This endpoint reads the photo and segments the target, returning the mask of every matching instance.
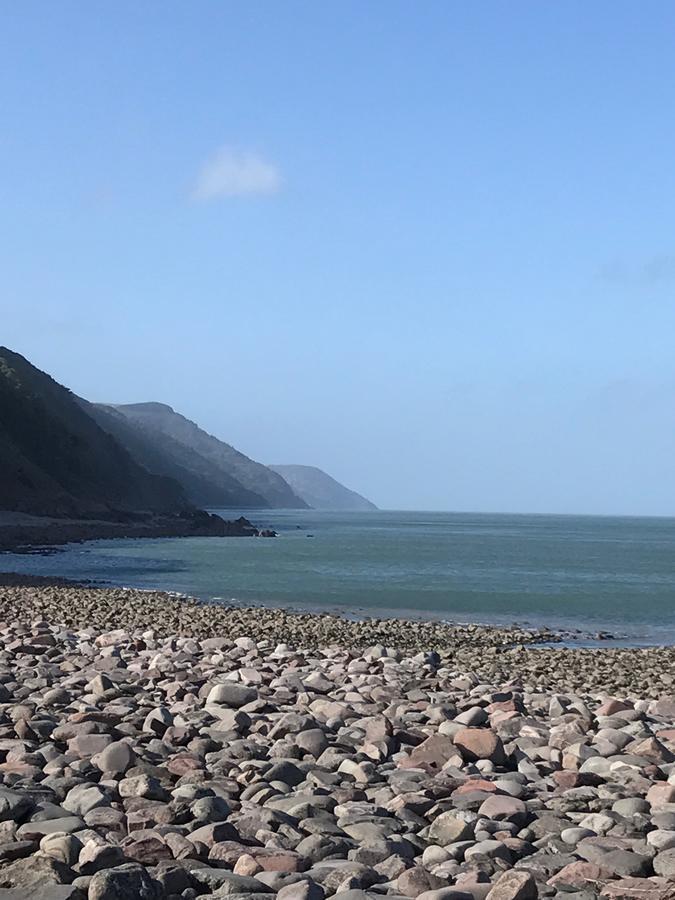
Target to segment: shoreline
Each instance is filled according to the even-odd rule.
[[[242,610],[251,614],[256,610],[278,612],[294,616],[328,616],[348,622],[381,621],[424,624],[450,629],[483,629],[493,631],[511,631],[518,636],[518,641],[543,648],[553,646],[574,649],[646,649],[675,647],[675,641],[669,642],[617,633],[598,628],[585,628],[572,624],[553,625],[497,616],[493,619],[452,619],[438,611],[418,611],[406,609],[386,612],[376,607],[344,607],[337,604],[318,607],[311,603],[276,603],[217,595],[202,596],[159,584],[145,586],[118,583],[104,579],[83,579],[24,572],[3,572],[2,552],[18,553],[12,550],[6,551],[0,547],[0,588],[4,577],[15,577],[21,579],[40,581],[58,580],[64,584],[109,590],[119,590],[177,597],[200,604]],[[58,546],[25,548],[19,555],[49,556],[63,551]]]
[[[645,614],[622,621],[621,615],[609,622],[595,610],[591,602],[585,612],[576,605],[570,614],[563,605],[544,604],[540,610],[531,606],[529,612],[523,612],[518,602],[496,602],[479,603],[483,611],[476,611],[470,597],[460,597],[457,610],[439,608],[447,601],[435,599],[428,610],[410,609],[417,597],[391,598],[398,605],[393,610],[378,604],[386,594],[361,591],[352,596],[319,591],[259,590],[234,579],[232,590],[221,591],[228,582],[226,573],[220,578],[202,578],[202,571],[194,571],[186,563],[183,577],[163,573],[152,575],[152,564],[146,575],[133,569],[126,575],[120,575],[115,565],[98,570],[94,559],[83,568],[77,562],[79,543],[94,557],[100,551],[95,548],[99,540],[124,543],[125,539],[148,541],[148,559],[156,557],[158,552],[151,545],[165,539],[170,546],[166,555],[177,557],[179,567],[183,561],[177,542],[186,536],[201,537],[203,530],[185,532],[184,528],[149,532],[146,526],[130,535],[128,526],[115,525],[113,534],[107,522],[105,532],[87,533],[92,523],[85,523],[87,531],[76,534],[72,543],[35,544],[36,533],[29,534],[30,541],[17,548],[15,540],[3,547],[2,535],[13,518],[29,518],[18,514],[0,514],[0,550],[18,555],[5,565],[48,575],[60,571],[72,578],[105,576],[94,582],[106,587],[128,586],[152,590],[184,592],[205,602],[223,603],[240,607],[281,608],[288,612],[303,614],[327,612],[348,619],[387,618],[438,623],[451,626],[518,629],[537,632],[540,645],[563,644],[572,648],[648,648],[675,645],[675,624],[671,622],[666,633],[652,617]],[[37,559],[24,565],[20,556],[45,557],[65,553],[65,561],[52,564],[46,559]],[[234,510],[222,510],[212,517],[222,524],[239,513]],[[219,545],[202,541],[204,552],[219,557]],[[64,535],[59,522],[57,535],[62,542],[73,535]],[[239,557],[240,550],[228,548],[227,553]],[[243,516],[238,522],[256,530]],[[247,557],[251,552],[248,547],[240,551]],[[68,562],[74,552],[75,566]],[[130,541],[130,555],[136,553]],[[447,602],[455,606],[452,595]],[[0,555],[0,571],[4,568]],[[279,556],[275,549],[271,557]],[[612,609],[605,612],[611,617]]]
[[[107,631],[118,629],[142,631],[150,629],[163,639],[182,637],[203,640],[217,634],[234,638],[264,635],[267,640],[308,649],[332,646],[359,651],[376,643],[407,652],[435,652],[459,669],[471,670],[491,678],[524,677],[536,670],[543,686],[576,691],[631,689],[637,697],[651,692],[661,696],[674,680],[667,674],[675,669],[675,646],[664,645],[644,647],[570,646],[552,631],[510,626],[449,623],[436,620],[376,617],[353,619],[331,612],[308,612],[276,607],[215,603],[172,592],[129,587],[108,587],[60,578],[0,572],[0,621],[29,623],[38,619],[68,627],[85,627]]]
[[[269,603],[219,595],[201,596],[158,584],[147,586],[117,583],[103,579],[82,579],[17,571],[4,572],[2,568],[2,552],[17,553],[0,549],[0,589],[8,578],[16,578],[16,585],[29,586],[52,582],[67,586],[155,595],[191,602],[202,606],[236,610],[252,616],[257,611],[301,618],[326,617],[349,623],[364,623],[368,622],[410,624],[414,627],[425,625],[440,630],[481,631],[514,634],[514,643],[524,643],[531,647],[546,649],[551,647],[588,650],[603,649],[642,650],[675,648],[675,641],[670,642],[619,634],[602,629],[584,628],[574,625],[552,625],[499,617],[492,620],[451,619],[435,611],[417,611],[406,609],[385,612],[375,607],[359,607],[355,609],[336,605],[318,606],[308,603]],[[47,556],[61,552],[59,547],[35,547],[20,554]]]
[[[506,633],[514,635],[513,643],[525,643],[535,647],[563,646],[573,648],[583,641],[589,650],[597,646],[613,646],[614,635],[600,636],[581,629],[559,628],[532,624],[528,622],[452,620],[432,612],[416,612],[407,609],[380,615],[376,608],[360,607],[354,610],[337,606],[316,607],[309,604],[268,604],[263,601],[250,601],[220,596],[204,597],[156,585],[148,587],[129,584],[118,584],[102,579],[81,579],[32,573],[2,571],[2,552],[0,549],[0,586],[38,587],[50,584],[56,586],[130,592],[171,598],[204,606],[240,611],[248,615],[255,615],[256,611],[278,613],[286,616],[303,618],[324,617],[350,623],[364,623],[373,622],[398,624],[404,626],[409,623],[415,626],[425,625],[439,629],[482,630],[499,634]],[[34,548],[25,555],[51,555],[50,548]],[[669,645],[646,644],[645,647]],[[59,553],[59,548],[53,548],[53,553]]]

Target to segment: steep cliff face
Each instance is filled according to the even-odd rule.
[[[91,403],[78,397],[16,352],[0,347],[0,509],[48,516],[129,521],[139,513],[191,515],[200,507],[268,508],[376,509],[372,503],[313,466],[264,466],[199,428],[196,424],[162,403],[145,403],[114,406]]]
[[[190,506],[181,487],[171,479],[151,474],[88,415],[71,392],[20,355],[0,346],[0,509],[21,511],[40,515],[118,518],[137,512],[173,513],[188,510]]]
[[[376,506],[361,495],[347,488],[319,468],[311,466],[297,465],[272,465],[271,469],[281,475],[293,489],[311,508],[333,510],[377,510]]]
[[[134,457],[151,471],[172,476],[181,484],[188,497],[197,504],[214,507],[222,506],[280,508],[306,508],[307,504],[294,492],[281,475],[267,467],[250,459],[230,445],[209,434],[194,423],[163,403],[150,402],[146,403],[95,407],[108,417],[108,424]]]
[[[200,455],[167,435],[146,427],[142,423],[132,420],[113,407],[83,402],[92,416],[102,428],[112,434],[128,451],[134,459],[152,473],[170,477],[178,482],[191,502],[200,507],[258,508],[270,505],[261,495],[247,489],[234,478]]]

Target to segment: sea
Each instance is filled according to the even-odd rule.
[[[421,617],[461,623],[516,624],[564,631],[567,644],[641,646],[675,644],[675,518],[643,518],[546,515],[511,515],[394,511],[353,512],[213,510],[228,518],[244,514],[260,527],[276,529],[277,538],[203,538],[103,540],[71,545],[46,555],[2,553],[0,570],[83,579],[100,584],[175,591],[218,603],[257,604],[306,610],[338,612],[353,617]]]

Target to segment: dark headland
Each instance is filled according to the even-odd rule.
[[[17,353],[0,348],[0,548],[107,537],[148,537],[194,535],[253,535],[257,531],[248,521],[227,522],[196,507],[177,480],[145,467],[89,414],[84,403]]]
[[[0,347],[0,549],[116,537],[253,536],[260,534],[246,515],[229,522],[204,510],[208,507],[256,510],[275,508],[307,509],[308,504],[278,472],[253,460],[160,402],[119,405],[93,404],[77,396],[16,352]]]

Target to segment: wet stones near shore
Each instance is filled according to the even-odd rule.
[[[64,580],[0,573],[0,618],[10,622],[42,619],[75,627],[84,625],[105,630],[152,630],[160,637],[186,636],[201,640],[216,636],[238,637],[263,636],[268,640],[308,648],[340,647],[359,650],[377,643],[409,652],[432,649],[456,668],[500,683],[520,676],[543,689],[555,691],[608,691],[648,697],[669,696],[675,683],[675,647],[631,649],[621,648],[586,649],[537,645],[557,642],[561,637],[555,632],[510,626],[450,625],[435,621],[412,621],[401,619],[365,619],[353,621],[333,614],[305,614],[264,607],[246,608],[208,603],[162,592],[83,586]]]
[[[513,630],[465,629],[409,632],[399,623],[350,623],[331,617],[299,617],[263,610],[226,610],[144,593],[42,585],[0,588],[0,898],[95,900],[214,897],[235,900],[376,900],[381,896],[430,900],[595,900],[675,899],[675,699],[671,650],[627,651],[542,650],[513,645]],[[390,643],[357,644],[389,627]]]

